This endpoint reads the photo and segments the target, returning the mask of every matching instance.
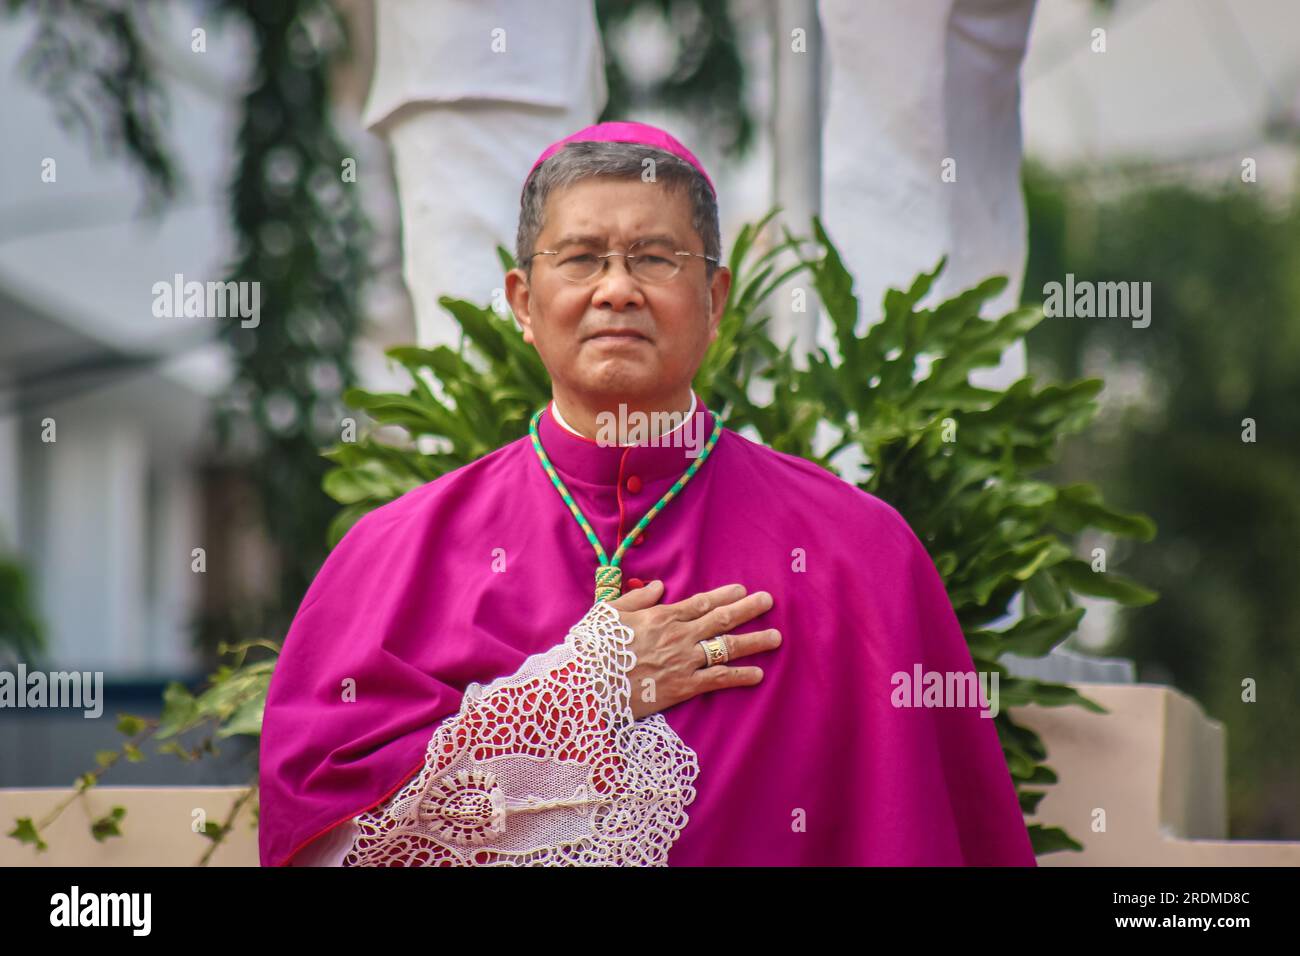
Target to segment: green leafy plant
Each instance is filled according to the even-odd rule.
[[[927,546],[962,626],[977,670],[998,673],[1003,705],[1079,705],[1100,713],[1105,710],[1069,686],[1011,676],[999,660],[1007,652],[1030,657],[1044,656],[1076,630],[1084,614],[1075,597],[1084,594],[1134,606],[1151,603],[1158,595],[1113,571],[1099,569],[1075,556],[1069,538],[1091,528],[1145,541],[1156,533],[1151,520],[1111,509],[1091,484],[1056,485],[1037,476],[1054,461],[1063,438],[1084,428],[1096,413],[1101,380],[1088,379],[1037,388],[1029,375],[1002,390],[972,386],[969,373],[998,363],[1004,351],[1043,319],[1041,309],[1027,306],[991,321],[981,317],[981,306],[1005,288],[1005,277],[993,277],[932,308],[919,308],[945,263],[918,277],[906,291],[889,290],[883,300],[883,319],[864,334],[857,333],[858,307],[850,276],[819,221],[813,222],[820,257],[804,259],[834,333],[835,354],[820,348],[804,369],[796,368],[790,351],[781,352],[768,373],[776,385],[772,405],[754,405],[743,388],[723,381],[719,388],[735,407],[730,419],[753,425],[765,442],[835,469],[838,458],[851,449],[864,459],[865,475],[855,483],[896,507]],[[1048,785],[1057,781],[1040,738],[1003,710],[994,718],[1024,812],[1033,814]],[[1061,829],[1032,825],[1028,828],[1037,854],[1082,847]],[[1023,592],[1026,613],[1010,627],[992,628]],[[828,449],[819,455],[812,445],[812,425],[819,421],[831,432]]]
[[[216,741],[239,735],[259,737],[269,683],[279,645],[263,641],[252,641],[234,646],[220,646],[219,653],[231,659],[208,677],[205,687],[196,695],[175,681],[165,688],[163,713],[156,719],[119,713],[116,728],[126,739],[120,749],[96,752],[96,767],[77,778],[72,792],[39,821],[31,817],[18,817],[8,836],[41,852],[49,848],[41,833],[72,804],[97,786],[102,775],[119,761],[138,762],[146,759],[145,745],[153,742],[155,754],[171,754],[187,763],[218,752]],[[211,841],[197,862],[205,866],[247,805],[257,797],[256,781],[237,798],[222,823],[208,821],[201,833]],[[90,821],[90,833],[97,842],[123,834],[120,826],[126,815],[126,808],[114,805],[108,814]],[[207,733],[188,745],[180,738],[195,731]],[[249,661],[251,651],[258,656]]]

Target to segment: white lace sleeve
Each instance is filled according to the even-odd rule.
[[[684,808],[694,800],[697,758],[659,713],[636,721],[631,714],[629,673],[637,661],[630,647],[633,634],[607,602],[597,602],[571,630],[562,644],[527,659],[516,674],[467,688],[460,711],[439,725],[430,739],[423,770],[387,802],[354,818],[358,833],[342,862],[343,866],[508,865],[666,865],[669,850],[689,820]]]

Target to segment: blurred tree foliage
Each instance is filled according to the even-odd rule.
[[[1056,470],[1064,479],[1102,482],[1117,503],[1149,513],[1162,530],[1155,542],[1133,550],[1115,549],[1127,570],[1159,591],[1163,599],[1151,607],[1121,612],[1118,640],[1107,651],[1136,659],[1141,680],[1167,681],[1197,699],[1228,731],[1232,838],[1300,839],[1300,559],[1300,198],[1279,210],[1260,185],[1237,182],[1210,189],[1132,182],[1115,187],[1117,173],[1107,178],[1104,193],[1087,174],[1051,173],[1032,167],[1025,172],[1030,215],[1030,255],[1023,300],[1042,303],[1044,285],[1072,273],[1077,281],[1150,281],[1153,301],[1149,328],[1134,328],[1128,319],[1048,318],[1027,337],[1030,362],[1047,377],[1105,374],[1109,389],[1096,427],[1075,440]],[[1256,422],[1256,442],[1243,442],[1244,419]],[[1247,679],[1257,683],[1257,701],[1242,701]]]
[[[205,643],[236,642],[248,633],[281,633],[326,555],[324,533],[335,507],[319,488],[324,472],[316,449],[339,436],[345,414],[341,393],[355,383],[351,351],[362,324],[361,295],[368,270],[369,234],[355,180],[344,180],[344,167],[355,151],[334,130],[328,71],[332,58],[347,55],[345,24],[328,0],[276,0],[272,2],[222,1],[221,12],[239,18],[252,34],[256,66],[244,91],[242,114],[235,144],[236,165],[227,200],[238,247],[228,278],[259,280],[265,316],[257,328],[222,322],[220,329],[237,359],[237,381],[218,409],[219,434],[228,439],[243,425],[256,452],[247,466],[262,497],[265,522],[279,554],[278,599],[264,609],[230,609],[229,615],[207,623]]]
[[[0,553],[0,664],[10,652],[19,660],[33,661],[45,650],[44,629],[36,614],[31,578],[23,564]]]
[[[736,26],[728,0],[596,0],[596,10],[604,47],[608,100],[600,121],[636,118],[642,108],[669,109],[694,117],[725,152],[742,152],[752,144],[756,124],[745,98],[746,71],[737,40]],[[658,15],[675,48],[670,68],[642,86],[633,81],[618,40],[622,32],[634,30],[640,16]]]

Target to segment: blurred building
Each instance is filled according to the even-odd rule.
[[[202,505],[210,400],[224,385],[229,371],[219,348],[202,344],[213,336],[209,319],[159,319],[153,315],[153,285],[179,274],[199,280],[222,278],[222,260],[232,252],[222,187],[229,171],[233,94],[243,65],[237,53],[215,43],[203,60],[158,52],[172,104],[170,142],[189,192],[158,221],[142,218],[143,184],[124,162],[94,149],[83,134],[60,127],[48,99],[23,79],[19,61],[34,32],[29,17],[0,20],[0,68],[5,74],[6,104],[0,122],[6,148],[0,156],[0,413],[0,526],[32,574],[49,644],[49,665],[133,677],[188,673],[195,663],[187,628],[199,600],[201,577],[191,571],[191,550],[203,546]],[[178,51],[188,51],[188,30],[176,31]]]
[[[214,401],[230,383],[233,365],[214,323],[240,319],[161,317],[155,314],[155,283],[222,281],[235,251],[226,195],[236,159],[236,132],[253,49],[235,17],[211,22],[198,2],[155,8],[150,55],[170,103],[165,143],[185,185],[182,194],[158,216],[146,215],[144,182],[126,160],[94,145],[85,130],[61,126],[49,99],[25,79],[22,59],[36,31],[30,15],[0,18],[0,73],[4,78],[0,163],[0,552],[26,569],[48,646],[41,669],[104,672],[106,704],[100,721],[60,711],[5,711],[0,718],[0,786],[65,784],[82,771],[95,749],[120,746],[113,713],[157,714],[166,680],[196,684],[207,672],[195,638],[204,615],[274,594],[275,556],[262,529],[256,496],[240,473],[240,449],[221,454],[213,427]],[[391,383],[381,348],[412,338],[409,306],[380,281],[370,310],[373,334],[357,348],[361,379],[372,388]],[[207,767],[160,760],[114,768],[115,782],[203,782],[244,780],[249,770],[230,766],[247,748],[233,741],[229,761],[202,761]],[[343,82],[343,106],[359,116],[359,95]],[[382,188],[367,212],[381,223],[387,215]],[[206,52],[190,50],[194,26],[206,29]],[[386,167],[381,146],[371,140],[358,147],[379,152],[379,169]]]

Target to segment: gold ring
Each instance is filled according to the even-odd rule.
[[[704,651],[706,662],[705,667],[726,663],[729,659],[726,642],[720,637],[712,637],[698,642]]]

